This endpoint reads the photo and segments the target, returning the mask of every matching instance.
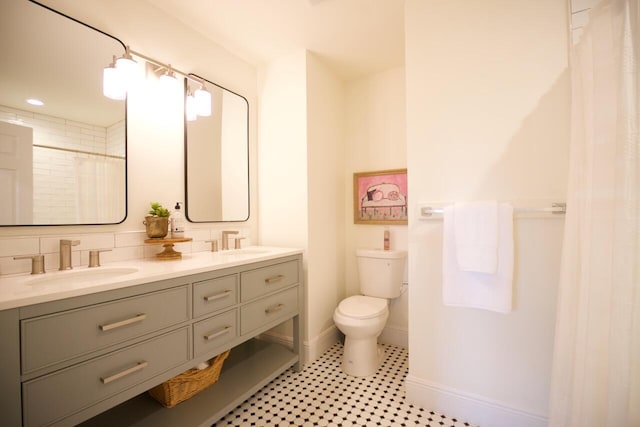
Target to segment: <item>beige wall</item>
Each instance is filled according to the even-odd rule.
[[[405,68],[399,67],[349,82],[345,86],[345,172],[343,186],[346,231],[345,248],[345,286],[343,291],[347,297],[359,293],[359,286],[355,253],[357,248],[383,248],[383,230],[389,229],[391,249],[407,250],[407,225],[390,226],[354,224],[353,217],[353,173],[358,172],[405,168],[407,163],[406,153],[405,88]],[[408,305],[410,290],[396,299],[390,302],[390,317],[380,338],[380,342],[404,346],[408,346]]]
[[[309,233],[307,301],[308,329],[313,348],[319,349],[314,356],[318,356],[336,342],[334,330],[333,313],[340,299],[344,285],[344,267],[345,263],[344,242],[344,200],[341,196],[345,177],[344,170],[343,130],[344,126],[344,92],[342,83],[314,54],[308,53],[307,58],[308,157],[309,180],[308,185]]]
[[[492,199],[515,202],[519,205],[537,205],[565,198],[568,159],[569,87],[567,68],[567,3],[558,0],[524,1],[499,0],[467,1],[406,0],[407,151],[410,189],[409,252],[409,280],[411,287],[409,326],[410,371],[406,386],[409,400],[420,405],[475,424],[497,426],[545,426],[546,422],[558,272],[563,222],[560,218],[515,219],[515,243],[514,311],[506,315],[480,310],[442,306],[442,220],[426,221],[417,218],[417,204]]]
[[[343,126],[343,89],[338,79],[311,53],[301,50],[272,62],[260,70],[260,81],[259,218],[260,244],[299,247],[305,249],[306,321],[304,336],[308,360],[313,360],[337,341],[332,316],[344,284],[344,214],[342,188],[344,177],[342,144]],[[279,328],[271,333],[287,338],[292,333],[286,328]]]
[[[308,247],[307,164],[306,55],[305,51],[299,51],[272,62],[265,67],[260,69],[258,86],[260,91],[259,120],[259,134],[260,142],[258,152],[259,164],[258,171],[259,193],[257,214],[259,218],[259,240],[262,244],[306,248]]]

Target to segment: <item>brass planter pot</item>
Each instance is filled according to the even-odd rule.
[[[147,216],[143,222],[146,227],[146,233],[149,238],[164,238],[168,233],[169,217],[161,217]]]

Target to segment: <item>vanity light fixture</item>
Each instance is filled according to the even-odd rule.
[[[121,74],[116,67],[116,58],[114,54],[113,58],[113,62],[103,70],[103,95],[108,98],[116,100],[124,100],[126,97],[126,89]]]
[[[103,94],[108,98],[121,100],[125,98],[128,91],[134,85],[139,74],[137,63],[133,58],[133,55],[159,67],[156,71],[164,70],[165,72],[160,77],[160,82],[175,84],[176,78],[176,73],[181,75],[189,80],[199,84],[201,87],[192,94],[187,95],[187,106],[186,110],[187,120],[194,120],[198,116],[210,116],[212,109],[211,104],[212,100],[211,93],[206,89],[202,80],[174,68],[169,64],[165,64],[141,53],[131,50],[127,45],[123,56],[117,59],[114,58],[115,65],[113,63],[104,69],[103,78]],[[188,107],[191,103],[192,107]]]

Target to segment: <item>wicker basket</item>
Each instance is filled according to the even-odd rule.
[[[229,350],[221,354],[210,360],[210,366],[201,370],[194,368],[172,378],[148,391],[151,396],[165,407],[170,408],[185,400],[186,400],[213,384],[218,380],[224,362],[231,350]]]

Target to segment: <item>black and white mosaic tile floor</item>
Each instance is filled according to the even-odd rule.
[[[404,380],[408,371],[408,356],[405,348],[385,345],[385,360],[376,374],[365,378],[358,378],[345,375],[341,370],[342,345],[338,343],[331,348],[320,358],[299,373],[289,370],[285,372],[215,424],[213,427],[232,426],[388,426],[396,427],[411,426],[450,427],[466,427],[470,424],[413,406],[405,402]]]

